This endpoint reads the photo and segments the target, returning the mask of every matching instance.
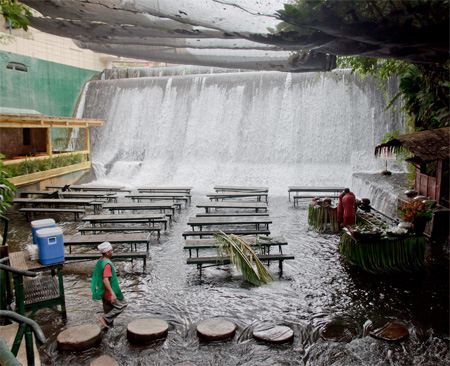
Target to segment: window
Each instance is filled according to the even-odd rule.
[[[31,145],[31,139],[30,128],[23,128],[23,145],[26,146]]]
[[[27,68],[24,64],[15,62],[9,62],[7,65],[7,69],[9,69],[17,71],[27,72]]]

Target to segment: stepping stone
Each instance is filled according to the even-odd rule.
[[[209,319],[204,321],[197,326],[197,330],[198,336],[206,340],[213,341],[225,340],[230,338],[234,336],[237,326],[233,323],[229,321],[222,319]]]
[[[58,334],[57,339],[58,350],[69,351],[83,351],[95,346],[101,342],[101,329],[98,325],[90,324],[85,325],[81,325],[72,327],[65,330]]]
[[[168,332],[168,324],[164,320],[158,319],[145,318],[143,319],[137,319],[128,324],[127,329],[127,336],[128,340],[132,343],[137,343],[141,344],[165,337],[167,336]]]
[[[382,327],[370,332],[370,336],[377,338],[390,341],[395,341],[400,340],[407,337],[409,334],[408,328],[404,325],[396,322],[389,322]]]
[[[294,331],[288,326],[278,325],[270,323],[262,324],[256,326],[253,330],[253,336],[255,339],[273,343],[281,343],[289,341],[293,339],[294,335]]]
[[[109,356],[105,355],[101,356],[90,363],[89,366],[119,366],[119,365],[116,360],[115,360]]]
[[[175,365],[176,366],[196,366],[196,365],[190,362],[184,362],[180,363]]]

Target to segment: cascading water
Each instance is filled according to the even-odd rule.
[[[347,71],[328,73],[293,74],[270,72],[255,72],[154,77],[94,81],[89,83],[78,112],[81,117],[107,119],[106,124],[91,133],[93,163],[104,167],[106,175],[99,180],[135,186],[144,185],[191,185],[198,189],[209,190],[216,184],[269,186],[271,194],[285,195],[288,185],[351,185],[353,172],[381,172],[385,163],[376,160],[373,151],[386,132],[402,128],[403,118],[385,111],[386,104],[374,81],[361,81]],[[394,91],[396,86],[392,81],[387,90]]]

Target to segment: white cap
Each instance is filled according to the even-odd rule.
[[[98,249],[101,253],[105,253],[111,250],[112,250],[112,245],[108,242],[104,242],[99,245],[98,244]]]

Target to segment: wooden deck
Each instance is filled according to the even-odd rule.
[[[204,208],[207,213],[212,209],[217,209],[221,208],[238,210],[239,209],[248,209],[255,210],[255,212],[263,211],[267,211],[268,206],[267,203],[259,202],[231,202],[201,202],[196,205],[197,208]]]

